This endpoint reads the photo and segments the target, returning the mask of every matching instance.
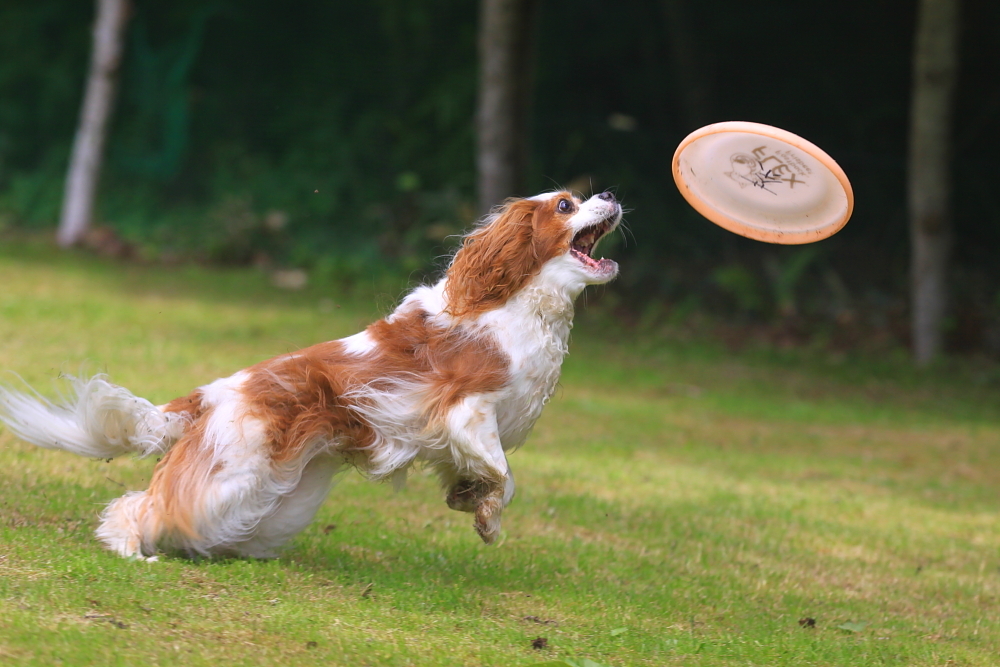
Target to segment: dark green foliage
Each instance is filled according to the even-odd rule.
[[[448,238],[469,225],[474,215],[474,111],[476,92],[476,1],[378,0],[366,3],[303,2],[287,7],[260,0],[135,0],[98,217],[149,254],[193,256],[216,261],[292,264],[339,275],[425,270],[452,246]],[[629,209],[629,233],[610,252],[626,267],[615,288],[634,312],[655,298],[674,316],[693,293],[706,308],[770,320],[784,308],[771,248],[730,234],[702,220],[677,194],[670,173],[670,158],[677,143],[691,130],[668,32],[666,0],[642,0],[614,5],[594,1],[546,0],[541,6],[533,105],[530,193],[564,185],[588,192],[613,188]],[[853,221],[796,274],[794,304],[799,316],[828,316],[833,301],[884,313],[905,295],[908,244],[904,184],[914,2],[756,3],[722,1],[684,4],[696,63],[712,97],[708,121],[743,119],[771,123],[799,133],[825,148],[851,176],[858,203]],[[0,5],[0,225],[54,226],[89,53],[90,3],[64,0],[8,0]],[[999,4],[967,1],[955,142],[957,259],[956,325],[974,348],[988,337],[1000,285],[991,266],[1000,241],[991,177],[1000,131],[997,87]]]
[[[406,269],[424,265],[433,248],[470,221],[473,135],[475,5],[456,0],[428,5],[419,2],[305,3],[286,10],[265,2],[140,2],[130,26],[120,94],[102,189],[100,219],[150,250],[180,252],[222,261],[246,262],[263,253],[281,262],[396,266]],[[87,12],[61,13],[63,3],[20,2],[0,6],[0,52],[7,55],[0,81],[0,208],[11,223],[48,226],[55,223],[64,167],[77,115],[88,53]],[[288,220],[280,240],[267,232],[263,223],[270,216]],[[72,47],[62,44],[61,35],[73,36]],[[31,96],[13,96],[26,87]],[[52,39],[37,40],[48,31]]]

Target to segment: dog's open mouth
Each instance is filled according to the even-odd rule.
[[[593,259],[592,254],[597,244],[615,225],[615,219],[609,218],[600,221],[583,229],[576,234],[571,242],[570,251],[571,255],[593,271],[603,273],[617,268],[616,263],[609,259]]]

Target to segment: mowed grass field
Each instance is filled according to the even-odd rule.
[[[94,461],[26,446],[0,430],[0,665],[529,665],[562,660],[581,665],[1000,665],[1000,390],[990,367],[954,367],[919,375],[899,359],[864,360],[733,352],[622,332],[601,337],[582,304],[561,387],[524,448],[509,457],[519,483],[500,545],[486,548],[473,532],[469,516],[448,510],[434,480],[417,472],[401,493],[351,473],[344,475],[314,522],[278,560],[127,561],[105,551],[92,535],[101,506],[127,490],[145,488],[153,460]],[[55,395],[59,373],[101,373],[159,403],[266,357],[355,332],[392,306],[395,294],[278,291],[256,272],[156,268],[106,263],[23,243],[0,248],[0,365],[48,395]]]

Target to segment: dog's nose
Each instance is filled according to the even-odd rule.
[[[610,203],[614,203],[616,201],[613,193],[609,191],[606,191],[597,196],[602,200]]]

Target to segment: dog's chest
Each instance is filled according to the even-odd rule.
[[[510,381],[497,406],[498,425],[504,449],[519,446],[525,439],[555,390],[560,376],[562,362],[567,353],[569,335],[572,324],[572,307],[554,308],[531,317],[517,317],[505,322],[499,336],[502,345],[510,360]]]

